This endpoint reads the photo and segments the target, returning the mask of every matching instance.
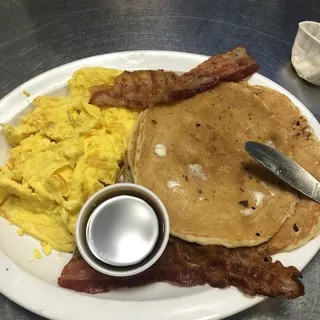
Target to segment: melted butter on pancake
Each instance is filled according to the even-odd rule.
[[[255,206],[258,207],[260,205],[262,205],[264,197],[265,197],[264,193],[257,191],[256,190],[253,194],[253,198],[254,198],[256,202]]]
[[[199,164],[189,164],[188,166],[190,174],[193,178],[205,181],[206,179],[207,181],[208,177],[205,173],[203,167]]]
[[[179,181],[173,180],[169,180],[167,183],[168,188],[173,190],[174,192],[177,188],[181,187],[181,183],[180,185]]]
[[[239,212],[242,212],[240,213],[246,216],[253,214],[255,210],[262,206],[263,204],[263,200],[265,196],[266,195],[262,192],[258,191],[254,191],[252,194],[252,198],[254,202],[253,206],[249,207],[249,206],[249,202],[248,201],[244,201],[246,204],[247,207],[248,205],[248,208],[243,209]],[[267,187],[265,183],[263,187]],[[238,202],[243,204],[243,200],[242,202]],[[272,192],[271,195],[272,197]]]
[[[163,144],[156,144],[154,151],[156,155],[162,158],[164,158],[167,154],[166,146]]]

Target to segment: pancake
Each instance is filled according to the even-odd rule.
[[[212,244],[223,245],[227,247],[254,246],[265,242],[274,236],[286,219],[293,214],[298,198],[296,194],[273,175],[258,164],[244,151],[243,144],[250,139],[266,143],[272,141],[276,143],[278,149],[293,156],[292,137],[274,113],[269,111],[266,105],[257,97],[237,83],[224,83],[214,89],[174,105],[151,108],[141,114],[129,144],[128,157],[135,183],[141,184],[155,192],[161,199],[167,208],[170,219],[171,233],[184,240],[205,245]],[[157,151],[161,147],[162,153]]]
[[[310,126],[306,118],[301,114],[299,110],[292,102],[288,97],[281,93],[270,88],[261,86],[252,86],[245,82],[241,82],[240,84],[247,89],[262,101],[266,105],[267,109],[275,115],[292,136],[298,136],[302,135],[306,138],[312,137],[314,140],[318,140],[315,135],[313,130]]]
[[[313,131],[306,120],[299,111],[286,96],[269,88],[257,86],[250,86],[243,84],[249,90],[257,96],[266,104],[268,108],[281,122],[285,126],[292,136],[293,150],[293,159],[320,181],[320,144]],[[300,194],[301,202],[297,205],[295,214],[290,217],[281,227],[277,234],[266,243],[261,246],[261,250],[266,250],[268,254],[272,254],[284,251],[290,251],[302,246],[311,240],[320,230],[320,204]]]
[[[261,245],[259,249],[263,251],[268,255],[270,255],[286,251],[291,251],[300,247],[308,243],[320,230],[320,224],[319,220],[320,210],[320,206],[316,203],[311,201],[304,196],[297,205],[295,214],[291,217],[287,219],[278,232],[267,242]]]

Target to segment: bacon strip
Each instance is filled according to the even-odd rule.
[[[243,248],[231,249],[215,246],[201,246],[183,241],[177,238],[170,237],[166,250],[159,260],[150,268],[144,272],[135,276],[120,278],[112,277],[99,273],[88,265],[79,254],[75,255],[64,268],[58,282],[60,286],[77,291],[96,294],[123,287],[135,287],[157,282],[162,282],[166,281],[175,284],[185,286],[191,286],[208,284],[213,287],[222,288],[230,286],[235,286],[248,295],[282,296],[291,299],[304,295],[304,286],[298,279],[302,274],[294,267],[284,267],[279,261],[273,262],[270,257],[265,257],[255,248]]]
[[[235,81],[239,81],[251,75],[258,70],[258,66],[255,60],[248,55],[245,48],[238,46],[229,52],[217,55],[210,58],[190,71],[179,76],[172,72],[168,72],[161,70],[153,71],[147,70],[130,72],[126,71],[114,79],[114,86],[105,85],[93,87],[90,103],[100,106],[122,106],[132,108],[146,109],[151,106],[161,103],[170,103],[180,100],[189,98],[197,94],[208,90],[216,86],[221,82]]]

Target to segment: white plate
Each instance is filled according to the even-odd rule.
[[[4,219],[0,218],[0,292],[12,300],[26,308],[47,318],[69,320],[86,320],[92,318],[96,320],[109,318],[114,320],[123,319],[152,319],[156,320],[205,319],[219,319],[239,312],[262,301],[262,297],[251,298],[244,295],[234,288],[230,288],[222,290],[212,288],[208,286],[201,286],[190,288],[182,288],[163,283],[149,285],[141,288],[121,290],[94,296],[85,294],[81,294],[57,287],[56,281],[63,267],[72,255],[55,253],[47,257],[30,262],[33,257],[33,249],[39,248],[39,242],[27,236],[19,237],[16,232],[17,228],[8,224]],[[180,72],[188,70],[207,59],[207,57],[193,54],[162,51],[136,51],[102,55],[76,61],[49,71],[27,82],[13,91],[0,101],[0,122],[17,123],[20,115],[29,107],[33,98],[39,95],[51,93],[56,94],[65,93],[67,80],[71,78],[73,72],[83,67],[90,66],[99,66],[130,70],[137,69],[156,69],[160,68]],[[290,253],[277,255],[279,259],[286,265],[294,265],[301,269],[308,263],[317,252],[320,247],[320,236],[302,248]],[[320,126],[318,122],[302,103],[280,86],[256,73],[249,82],[253,84],[264,85],[275,89],[287,95],[308,119],[316,134],[320,138]],[[8,145],[0,131],[0,164],[4,163],[7,158]],[[27,99],[22,90],[26,90],[32,95]]]

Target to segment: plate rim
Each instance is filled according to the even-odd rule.
[[[29,273],[18,266],[0,249],[0,292],[14,302],[35,313],[50,319],[72,319],[76,315],[72,313],[61,314],[56,312],[55,307],[46,307],[46,293],[59,294],[55,296],[63,308],[74,308],[73,303],[67,303],[68,298],[74,301],[77,305],[89,303],[100,310],[103,304],[104,312],[100,315],[104,316],[106,305],[115,307],[110,315],[122,319],[116,308],[132,307],[143,304],[143,310],[135,310],[140,317],[149,312],[154,312],[155,303],[158,308],[167,308],[168,300],[148,301],[127,301],[105,300],[53,286]],[[25,82],[4,96],[0,101],[0,111],[9,106],[11,100],[17,99],[23,95],[23,89],[36,87],[38,83],[49,78],[62,78],[85,66],[100,65],[92,62],[106,59],[127,63],[132,67],[126,69],[133,70],[139,64],[146,64],[144,59],[167,59],[171,60],[175,57],[179,59],[185,59],[188,64],[197,64],[205,60],[209,56],[185,52],[162,50],[139,50],[135,51],[126,51],[102,54],[73,61],[49,70]],[[155,315],[155,319],[193,319],[196,311],[197,319],[220,319],[242,311],[264,300],[264,297],[246,298],[247,303],[236,305],[232,311],[228,302],[224,304],[227,311],[212,314],[213,310],[210,306],[210,302],[205,304],[202,302],[202,308],[197,307],[192,309],[188,306],[183,310],[176,310],[180,304],[192,297],[192,304],[196,305],[202,301],[199,296],[208,295],[207,291],[191,296],[172,299],[168,301],[174,300],[175,309],[170,310],[166,309],[161,315]],[[320,133],[320,125],[309,109],[303,103],[281,86],[260,74],[256,73],[254,77],[266,82],[273,88],[287,95],[307,118],[312,127],[317,127]],[[40,94],[45,94],[66,85],[66,80],[56,79],[55,83],[49,84],[47,89],[33,95],[30,89],[31,96],[29,100]],[[315,256],[320,247],[320,236],[306,245],[313,248],[306,259],[303,268]],[[34,297],[40,300],[35,300],[20,290],[33,285],[37,291]],[[20,110],[27,108],[18,106],[8,111],[8,119],[12,118]],[[184,67],[174,71],[185,71]],[[90,315],[99,316],[94,314],[91,309]],[[87,319],[80,318],[77,312],[77,319]],[[113,68],[117,68],[114,64]],[[31,300],[33,304],[29,304]]]

